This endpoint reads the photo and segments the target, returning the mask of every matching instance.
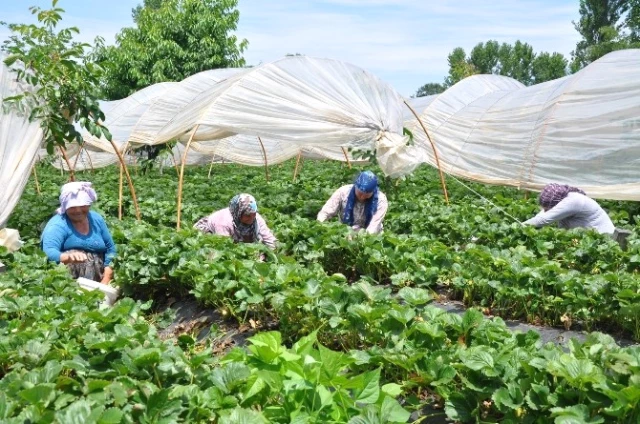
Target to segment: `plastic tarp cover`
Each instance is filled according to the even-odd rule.
[[[396,91],[373,75],[355,66],[335,60],[304,57],[288,57],[275,62],[248,69],[231,69],[207,71],[190,77],[174,85],[145,104],[124,110],[126,104],[133,103],[126,98],[106,112],[105,124],[114,136],[115,144],[150,145],[162,144],[176,139],[186,144],[191,140],[196,151],[218,155],[242,164],[255,165],[267,163],[279,163],[309,149],[329,157],[344,157],[342,146],[373,150],[380,144],[386,157],[381,163],[393,163],[395,155],[401,154],[407,142],[402,135],[403,115],[403,100]],[[104,140],[93,140],[89,134],[90,144],[109,150]],[[419,164],[419,160],[413,160],[413,168]],[[396,170],[410,168],[394,166]]]
[[[0,111],[0,188],[0,228],[5,226],[6,222],[22,194],[29,177],[31,169],[43,139],[43,134],[38,122],[29,122],[25,117],[13,110],[6,110]],[[24,88],[19,87],[15,80],[14,74],[5,65],[2,57],[0,55],[0,104],[6,98],[24,92]]]
[[[421,118],[437,148],[441,165],[446,173],[485,183],[508,185],[536,190],[551,182],[565,183],[580,187],[592,197],[625,200],[640,200],[640,49],[617,51],[606,55],[575,74],[556,80],[528,87],[510,78],[491,75],[470,76],[438,96],[421,111]],[[405,124],[413,133],[417,144],[426,154],[428,163],[435,165],[432,147],[414,118]]]

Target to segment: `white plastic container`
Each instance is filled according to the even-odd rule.
[[[81,277],[77,279],[77,281],[81,288],[91,291],[97,289],[101,291],[105,294],[105,299],[101,304],[108,306],[112,306],[118,298],[119,293],[118,289],[109,285],[104,284],[85,278]]]

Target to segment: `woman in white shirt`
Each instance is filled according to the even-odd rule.
[[[524,224],[539,227],[555,222],[562,228],[568,229],[581,227],[594,229],[601,233],[613,234],[615,230],[614,225],[605,211],[592,199],[586,196],[585,192],[575,187],[553,183],[545,186],[540,194],[539,203],[543,210],[534,217],[524,222]]]
[[[373,234],[382,232],[382,222],[388,208],[387,198],[378,188],[377,177],[370,171],[365,171],[360,173],[354,184],[345,185],[336,190],[317,215],[318,221],[323,222],[338,215],[343,223],[347,224],[355,230],[364,229],[368,232]]]

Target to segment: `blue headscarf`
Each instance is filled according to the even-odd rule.
[[[370,171],[364,171],[359,174],[350,192],[342,219],[342,222],[350,226],[354,226],[354,218],[353,209],[357,200],[355,191],[357,189],[365,193],[374,193],[371,197],[365,201],[365,227],[368,227],[374,214],[376,213],[378,205],[378,183],[376,175]]]

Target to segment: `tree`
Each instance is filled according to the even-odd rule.
[[[133,14],[136,27],[123,29],[116,37],[116,45],[103,48],[98,55],[98,59],[105,69],[103,84],[105,96],[109,99],[120,99],[152,84],[168,81],[180,81],[193,74],[209,69],[245,66],[245,62],[241,55],[248,45],[247,39],[240,40],[230,33],[236,29],[239,17],[236,0],[145,0],[144,5],[133,10]]]
[[[52,9],[44,10],[38,7],[30,7],[31,12],[37,17],[39,25],[13,24],[2,23],[13,32],[3,44],[2,49],[7,55],[4,62],[16,75],[16,79],[27,84],[28,88],[18,95],[4,99],[5,105],[24,112],[30,120],[40,121],[47,149],[51,154],[56,144],[61,146],[75,141],[82,142],[82,137],[73,123],[77,122],[96,137],[104,136],[111,141],[111,133],[100,123],[105,117],[98,104],[100,68],[90,61],[91,45],[73,41],[74,35],[80,33],[76,27],[57,30],[64,10],[56,7],[57,0],[52,0]]]
[[[630,33],[629,38],[631,42],[636,43],[640,42],[640,0],[630,0],[629,5],[630,9],[626,21],[626,25]]]
[[[562,54],[556,53],[550,54],[546,52],[542,52],[536,56],[531,65],[532,83],[536,84],[552,80],[566,76],[567,72],[568,61]]]
[[[572,54],[571,71],[575,72],[607,53],[619,49],[628,47],[628,41],[623,30],[626,24],[624,17],[631,5],[629,0],[580,0],[579,14],[581,19],[577,22],[573,22],[575,28],[582,37]]]
[[[445,87],[450,87],[456,83],[469,76],[479,73],[475,66],[466,59],[466,54],[463,48],[459,47],[454,49],[448,57],[449,70],[449,74],[445,79]]]
[[[470,54],[469,60],[480,74],[500,74],[500,69],[499,65],[500,59],[500,44],[494,40],[490,40],[485,43],[479,43],[473,48]]]
[[[528,86],[533,83],[532,66],[535,57],[532,46],[527,43],[523,43],[518,40],[513,46],[504,42],[499,50],[498,56],[499,56],[500,67],[499,74],[513,78]]]
[[[420,97],[432,95],[439,94],[445,91],[446,87],[442,84],[438,83],[427,83],[418,89],[414,97]]]
[[[453,50],[448,57],[449,67],[449,74],[445,81],[444,89],[466,77],[475,74],[494,74],[512,77],[526,85],[530,85],[562,77],[567,74],[567,61],[562,54],[556,53],[551,54],[546,52],[535,54],[531,45],[517,41],[513,45],[506,43],[499,44],[496,40],[490,40],[485,43],[478,43],[471,51],[468,58],[463,49],[459,47]]]

